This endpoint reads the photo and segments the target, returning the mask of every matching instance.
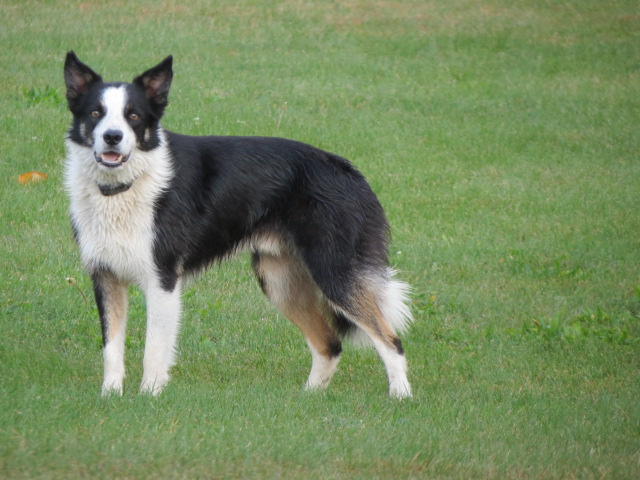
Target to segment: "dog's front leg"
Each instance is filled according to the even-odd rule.
[[[156,395],[160,393],[169,380],[169,370],[174,363],[176,343],[177,339],[181,306],[180,289],[180,282],[177,282],[176,286],[170,291],[157,285],[147,288],[146,294],[147,306],[147,325],[146,340],[143,366],[144,372],[140,391]]]
[[[114,274],[107,270],[97,270],[92,276],[95,297],[102,326],[104,373],[102,388],[102,395],[106,396],[112,393],[122,395],[123,389],[123,382],[125,374],[124,355],[128,300],[128,284],[117,278]]]

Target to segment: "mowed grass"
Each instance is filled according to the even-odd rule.
[[[581,478],[631,479],[640,477],[640,157],[640,9],[635,1],[594,1],[302,2],[204,2],[38,2],[29,0],[3,3],[0,97],[0,263],[0,478]],[[101,370],[100,330],[89,281],[82,271],[69,226],[62,182],[63,139],[70,119],[64,100],[62,61],[70,48],[108,80],[129,80],[169,54],[175,55],[175,77],[164,127],[187,134],[277,135],[297,139],[346,156],[364,172],[386,209],[393,228],[392,263],[413,287],[414,326],[404,339],[415,397],[403,402],[389,400],[383,366],[373,352],[346,347],[338,373],[327,392],[310,394],[301,390],[311,362],[302,337],[262,296],[244,255],[209,272],[185,290],[179,361],[169,387],[158,399],[138,394],[144,334],[144,298],[132,288],[124,397],[100,399]],[[20,186],[17,176],[34,169],[49,174],[45,183]]]

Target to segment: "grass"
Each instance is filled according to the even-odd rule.
[[[640,8],[632,1],[519,2],[505,0],[430,2],[257,2],[65,2],[5,1],[0,76],[0,217],[0,477],[5,478],[579,478],[631,479],[640,476],[640,277],[640,162],[640,47]],[[159,398],[137,395],[143,347],[144,299],[132,288],[125,396],[100,399],[100,335],[90,283],[81,269],[68,223],[62,180],[63,138],[69,121],[62,84],[62,61],[69,48],[109,79],[128,79],[173,53],[176,75],[164,126],[181,133],[275,135],[298,139],[347,156],[363,171],[379,195],[394,228],[391,260],[414,287],[415,326],[404,339],[416,398],[401,403],[388,400],[382,364],[372,352],[348,348],[329,391],[311,395],[301,390],[311,360],[300,334],[268,305],[251,275],[246,255],[211,271],[187,288],[179,360],[167,391]],[[22,186],[16,177],[33,169],[49,174],[46,182]]]

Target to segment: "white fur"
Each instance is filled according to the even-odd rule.
[[[411,311],[409,307],[409,298],[410,286],[407,284],[394,278],[396,272],[392,269],[388,269],[388,279],[384,286],[383,293],[377,297],[378,305],[384,318],[389,324],[394,332],[399,335],[405,333],[408,329],[413,319]]]
[[[328,386],[337,368],[340,357],[339,355],[330,357],[320,354],[308,340],[307,343],[312,355],[312,367],[307,381],[304,387],[308,390],[324,389]]]
[[[400,354],[395,350],[388,347],[380,341],[376,339],[371,339],[386,368],[389,382],[389,393],[391,397],[400,399],[407,398],[412,396],[410,383],[407,378],[407,363],[404,355]]]
[[[113,171],[103,171],[96,162],[90,149],[67,140],[68,158],[66,173],[66,188],[71,200],[71,216],[78,233],[78,241],[82,260],[90,272],[94,266],[107,266],[120,278],[144,288],[151,278],[155,278],[156,272],[152,256],[154,237],[154,202],[167,186],[172,174],[168,150],[164,145],[154,152],[134,152],[127,163]],[[124,183],[134,181],[129,191],[105,198],[97,184],[113,184]]]
[[[102,390],[102,395],[105,396],[114,393],[121,396],[123,392],[123,385],[125,374],[124,356],[125,346],[125,330],[124,326],[105,344],[103,351],[104,371]]]
[[[127,104],[127,99],[125,87],[113,87],[105,90],[102,95],[101,101],[105,114],[93,131],[94,145],[94,149],[95,153],[100,154],[115,148],[106,144],[104,140],[104,133],[108,130],[121,130],[124,136],[117,146],[117,150],[124,155],[128,155],[133,152],[136,146],[136,139],[135,134],[124,117]]]
[[[160,393],[169,380],[169,371],[175,362],[175,350],[179,327],[179,321],[181,309],[180,284],[170,293],[155,285],[145,292],[147,300],[147,326],[145,350],[143,364],[144,371],[140,390],[156,395]]]

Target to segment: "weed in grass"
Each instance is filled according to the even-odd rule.
[[[28,106],[34,106],[41,103],[48,103],[59,107],[66,105],[66,100],[62,94],[55,88],[48,86],[42,87],[30,87],[32,88],[22,87],[22,95]]]
[[[523,330],[525,334],[538,336],[547,341],[576,341],[590,338],[602,340],[609,343],[620,345],[637,345],[639,341],[638,332],[638,325],[640,318],[629,314],[613,317],[598,309],[594,311],[588,311],[567,320],[565,311],[549,319],[534,319],[529,322],[525,323]]]

